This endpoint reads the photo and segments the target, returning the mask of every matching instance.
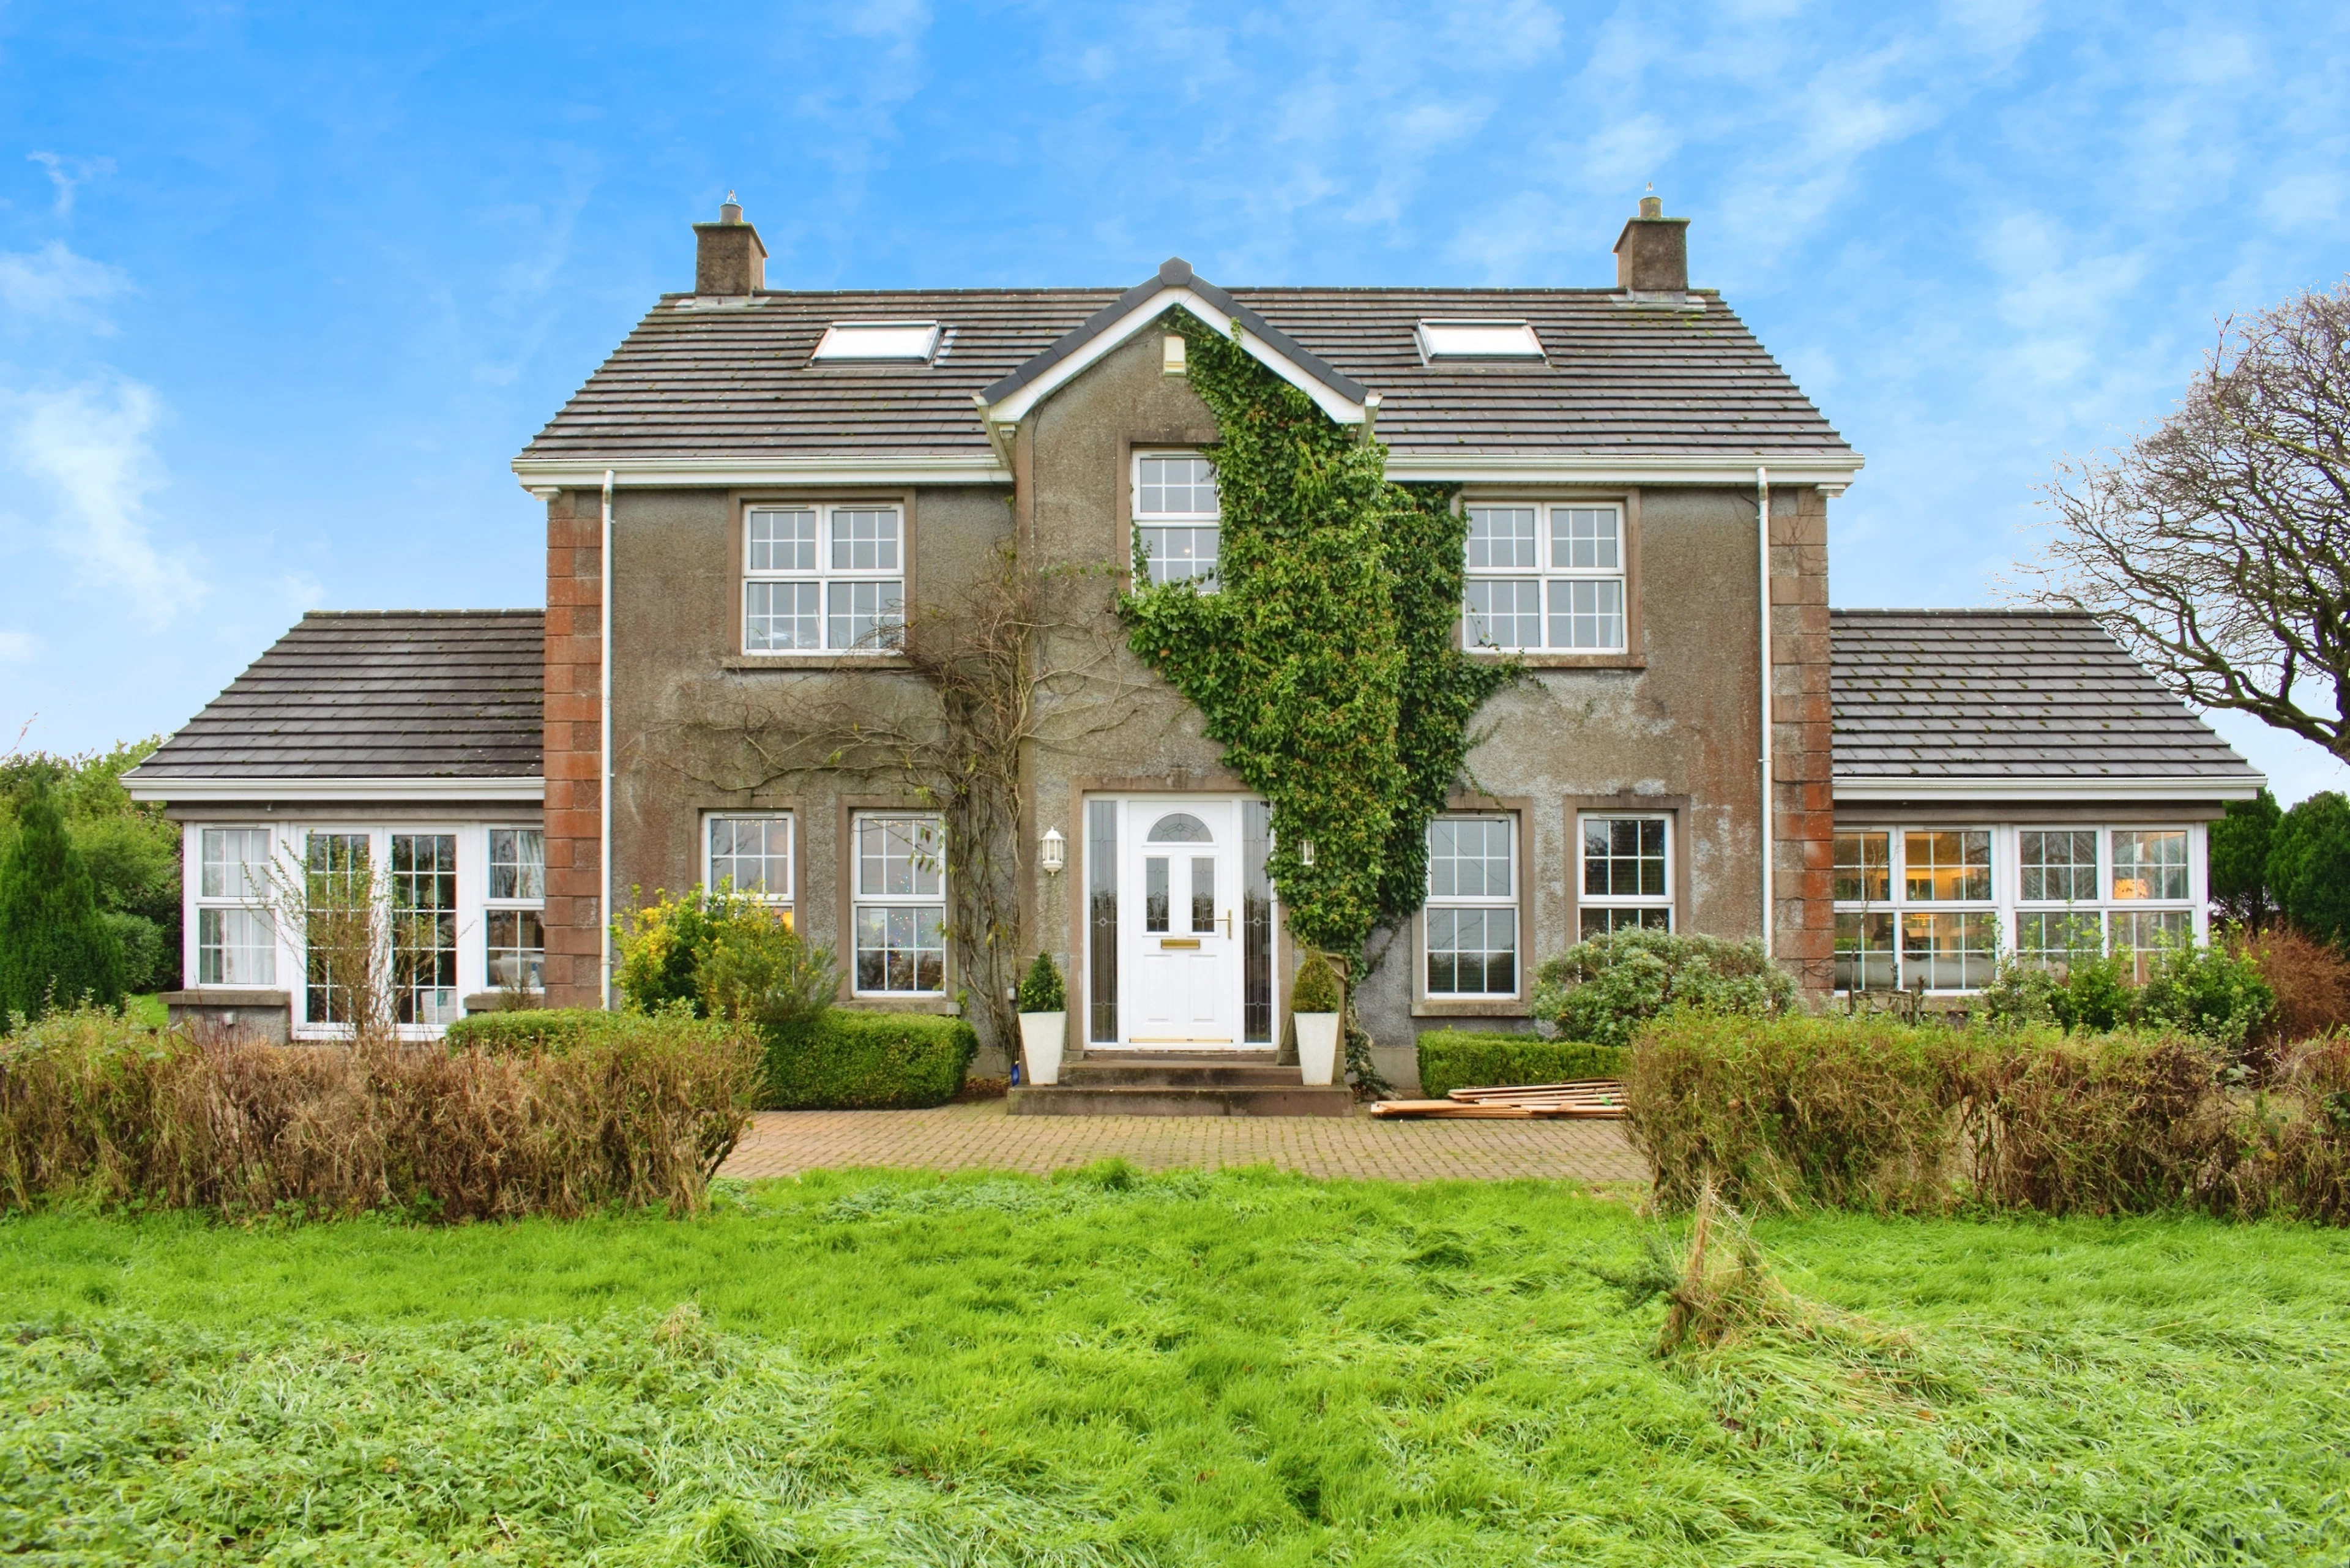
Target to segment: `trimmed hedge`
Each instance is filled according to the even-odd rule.
[[[814,1019],[763,1029],[767,1044],[768,1109],[925,1108],[947,1103],[960,1090],[978,1044],[971,1024],[959,1018],[920,1013],[870,1012],[833,1007]]]
[[[535,1009],[471,1014],[447,1025],[442,1043],[452,1052],[476,1048],[492,1054],[536,1053],[566,1054],[583,1045],[608,1041],[645,1029],[656,1020],[645,1013],[589,1008]],[[657,1015],[659,1028],[720,1039],[736,1032],[733,1027],[722,1023],[674,1013]]]
[[[1418,1039],[1418,1062],[1423,1094],[1440,1099],[1455,1088],[1553,1083],[1619,1076],[1625,1054],[1620,1047],[1583,1043],[1546,1040],[1531,1034],[1443,1030],[1423,1033]]]

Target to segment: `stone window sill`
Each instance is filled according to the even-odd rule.
[[[900,654],[813,653],[792,653],[765,656],[727,656],[718,659],[718,668],[729,672],[831,670],[858,669],[904,670],[908,663]]]
[[[1645,670],[1647,662],[1644,655],[1629,653],[1611,654],[1582,654],[1547,652],[1523,652],[1516,657],[1523,667],[1531,670],[1611,669]],[[1498,660],[1505,655],[1470,650],[1470,658]]]
[[[1482,1017],[1530,1017],[1530,1003],[1524,999],[1495,998],[1438,1000],[1422,997],[1415,1000],[1411,1008],[1411,1016],[1437,1018]]]

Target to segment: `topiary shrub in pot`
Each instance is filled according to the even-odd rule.
[[[1051,1085],[1057,1083],[1066,1040],[1066,1011],[1065,979],[1048,954],[1040,951],[1017,988],[1023,1057],[1030,1085]]]
[[[1293,983],[1292,1004],[1303,1081],[1307,1085],[1325,1085],[1334,1083],[1343,992],[1338,975],[1326,956],[1316,951],[1299,969]]]

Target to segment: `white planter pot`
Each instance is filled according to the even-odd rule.
[[[1029,1084],[1038,1085],[1057,1085],[1066,1037],[1066,1012],[1024,1012],[1019,1013],[1023,1056]]]
[[[1304,1083],[1309,1085],[1328,1085],[1335,1082],[1340,1015],[1335,1012],[1294,1012],[1300,1066]]]

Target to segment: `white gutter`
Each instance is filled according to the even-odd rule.
[[[210,776],[146,775],[133,770],[122,781],[133,800],[171,804],[255,803],[348,803],[448,802],[544,803],[544,781],[540,776],[440,777]]]
[[[1858,453],[1809,455],[1721,453],[1697,457],[1666,455],[1546,453],[1461,453],[1390,450],[1387,476],[1398,481],[1441,482],[1493,485],[1564,483],[1742,486],[1753,482],[1757,467],[1768,462],[1781,485],[1816,486],[1831,499],[1853,483],[1865,462]]]
[[[2084,802],[2227,801],[2253,799],[2267,782],[2262,775],[2059,775],[1970,776],[1837,774],[1832,783],[1835,803],[1953,801]]]
[[[1774,813],[1773,680],[1769,521],[1770,514],[1769,471],[1759,463],[1754,470],[1758,507],[1758,563],[1760,628],[1761,723],[1760,771],[1762,810],[1762,945],[1766,958],[1774,951]]]
[[[603,474],[599,615],[599,873],[602,887],[598,908],[599,932],[599,991],[602,1007],[608,1012],[611,1005],[611,822],[610,795],[612,778],[612,539],[614,471],[608,469]]]

